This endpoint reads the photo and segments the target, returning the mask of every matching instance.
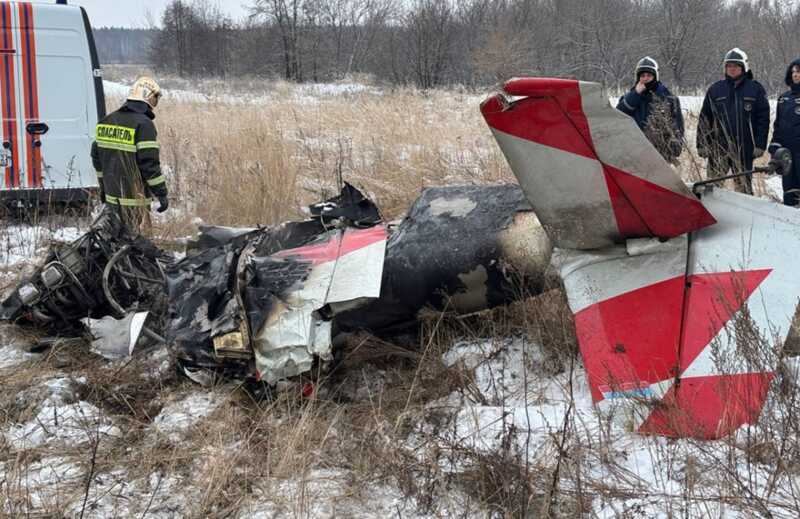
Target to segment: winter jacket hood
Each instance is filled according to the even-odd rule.
[[[793,84],[791,76],[792,74],[792,68],[795,66],[800,66],[800,57],[791,62],[787,67],[785,75],[785,84],[791,88]]]

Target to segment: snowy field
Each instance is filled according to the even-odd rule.
[[[762,423],[744,428],[734,437],[712,443],[634,435],[623,421],[599,414],[592,405],[586,378],[569,333],[556,329],[565,342],[541,339],[554,331],[550,320],[532,318],[528,328],[474,336],[459,322],[460,338],[432,334],[426,348],[408,360],[366,361],[350,367],[343,380],[333,381],[308,400],[290,391],[273,402],[257,402],[230,383],[204,389],[176,376],[168,350],[143,351],[132,360],[105,362],[73,344],[61,344],[45,351],[31,351],[34,337],[0,324],[0,501],[0,516],[130,517],[519,517],[523,508],[533,517],[799,517],[798,404],[779,393]],[[386,160],[375,146],[368,160],[358,154],[370,136],[348,136],[351,149],[342,161],[342,133],[330,133],[319,111],[309,126],[296,114],[297,128],[279,130],[293,142],[280,173],[297,161],[329,174],[332,167],[364,169],[371,192],[385,203],[405,207],[409,196],[431,183],[490,182],[510,179],[475,113],[482,96],[468,93],[403,94],[399,106],[418,107],[432,128],[415,140],[395,128],[374,106],[394,95],[369,85],[341,84],[277,86],[269,92],[216,94],[167,89],[163,109],[185,110],[184,119],[164,113],[162,155],[168,171],[214,170],[213,160],[200,152],[177,153],[194,144],[171,130],[194,117],[282,103],[281,112],[353,104],[362,118],[348,123],[376,139],[376,117],[399,146],[389,165],[402,175],[433,159],[441,170],[414,176],[408,193],[392,191],[372,168]],[[0,296],[40,259],[52,241],[70,241],[85,231],[87,219],[37,225],[3,222],[0,228]],[[165,237],[186,236],[192,228],[176,222],[182,218],[197,222],[196,208],[205,204],[186,195],[158,229]],[[788,360],[774,391],[796,394],[797,364]],[[316,198],[318,186],[331,180],[321,176],[299,181],[287,200],[299,193]],[[780,197],[780,179],[771,178],[761,184],[761,196]],[[105,81],[106,94],[118,101],[127,93],[126,85]],[[517,311],[538,313],[552,302],[536,298]],[[696,114],[703,99],[682,96],[683,109]],[[436,132],[448,133],[446,146],[428,142]],[[445,132],[439,126],[444,116],[457,119]],[[395,106],[400,123],[409,115]]]

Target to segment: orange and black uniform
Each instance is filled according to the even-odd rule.
[[[149,210],[150,197],[154,196],[161,200],[167,198],[167,187],[161,171],[156,129],[152,120],[155,116],[147,102],[128,100],[121,108],[105,117],[96,125],[96,139],[92,146],[91,154],[103,200],[108,206],[117,206],[123,214],[136,215],[135,221],[140,224],[142,215]]]

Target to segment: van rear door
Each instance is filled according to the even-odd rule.
[[[4,130],[5,155],[9,158],[5,186],[25,190],[47,190],[48,198],[72,198],[76,191],[82,192],[97,185],[89,154],[95,126],[99,117],[105,116],[104,99],[100,71],[90,27],[84,10],[77,6],[19,2],[3,2],[0,6],[0,19],[11,21],[3,24],[3,33],[14,45],[3,59],[11,63],[5,68],[13,68],[7,88],[3,88]]]
[[[20,170],[21,166],[19,141],[20,135],[17,115],[20,107],[19,92],[17,86],[20,63],[20,55],[18,51],[16,12],[13,3],[4,2],[0,4],[0,69],[0,107],[2,111],[2,151],[0,151],[0,167],[3,171],[1,188],[10,189],[22,187],[26,185],[21,177]]]

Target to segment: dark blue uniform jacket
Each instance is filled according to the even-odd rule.
[[[632,117],[648,138],[665,158],[670,161],[680,155],[684,131],[684,122],[679,99],[671,94],[667,87],[660,82],[655,82],[655,84],[640,94],[636,92],[634,87],[619,99],[617,109]],[[669,123],[667,127],[657,124],[647,127],[654,112],[655,103],[663,102],[669,118]]]
[[[786,192],[793,189],[800,189],[800,85],[794,85],[791,80],[791,71],[793,66],[800,65],[800,59],[793,62],[788,66],[786,74],[786,82],[790,89],[779,96],[777,102],[776,117],[774,124],[772,140],[769,146],[769,152],[773,153],[780,147],[788,148],[792,153],[792,169],[790,174],[783,177],[784,201],[787,205],[797,205],[800,198],[795,194]]]
[[[752,73],[748,72],[738,83],[727,77],[713,84],[708,90],[704,99],[698,124],[697,143],[698,149],[704,149],[711,155],[730,153],[731,160],[737,158],[744,164],[752,164],[754,148],[766,149],[769,126],[770,110],[765,91],[761,84],[752,79]]]

